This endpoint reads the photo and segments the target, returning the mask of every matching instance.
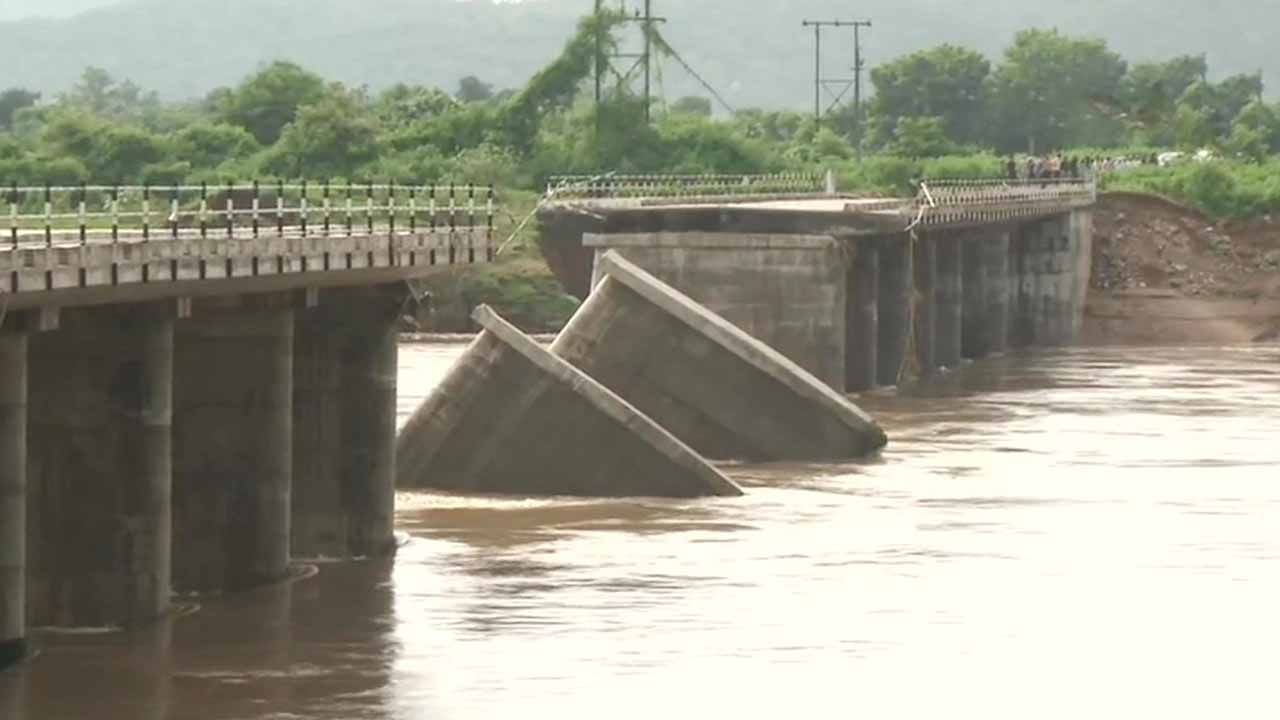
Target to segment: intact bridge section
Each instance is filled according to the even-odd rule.
[[[773,347],[840,391],[861,391],[889,385],[1013,348],[1071,344],[1080,332],[1089,278],[1095,185],[1088,180],[1024,181],[987,180],[924,182],[911,200],[840,196],[828,177],[787,176],[731,177],[556,178],[541,212],[543,253],[569,291],[585,297],[592,286],[592,266],[611,249]]]
[[[393,551],[397,323],[415,297],[406,281],[494,258],[492,188],[391,185],[252,185],[169,187],[78,186],[0,189],[8,217],[0,217],[0,489],[0,667],[23,655],[28,627],[131,627],[168,613],[172,594],[234,591],[284,578],[292,557],[370,557]]]

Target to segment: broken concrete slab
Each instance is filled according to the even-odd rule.
[[[429,488],[449,491],[537,496],[556,495],[612,497],[644,496],[683,497],[742,495],[741,489],[684,443],[590,377],[542,347],[483,305],[472,315],[483,331],[411,419],[397,439],[397,485],[401,488]]]
[[[882,429],[850,400],[788,358],[612,251],[597,258],[598,285],[551,347],[551,352],[586,373],[706,456],[721,459],[772,460],[826,460],[862,457],[874,453],[888,442]]]

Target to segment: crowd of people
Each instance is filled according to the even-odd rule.
[[[1140,166],[1160,164],[1158,155],[1112,157],[1108,156],[1065,156],[1061,153],[1054,153],[1047,156],[1029,156],[1021,163],[1011,156],[1006,163],[1006,177],[1011,180],[1023,180],[1087,178]]]

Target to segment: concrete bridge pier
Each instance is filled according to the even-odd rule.
[[[26,442],[27,420],[27,336],[19,332],[7,332],[0,326],[0,670],[18,660],[25,654],[26,532]]]
[[[963,289],[962,236],[949,236],[939,240],[936,245],[937,268],[935,338],[935,365],[955,369],[961,364],[962,352],[964,293]]]
[[[1011,314],[1009,332],[1009,344],[1016,348],[1026,348],[1036,341],[1036,320],[1039,314],[1039,234],[1036,224],[1021,225],[1012,236],[1010,253],[1012,286],[1011,293]]]
[[[394,521],[397,366],[397,321],[411,298],[404,284],[320,292],[318,305],[296,312],[293,412],[294,425],[292,515],[292,549],[293,556],[343,558],[385,555],[395,552]]]
[[[925,376],[932,374],[937,368],[935,349],[935,333],[937,314],[936,289],[938,284],[938,260],[936,250],[937,242],[933,236],[921,233],[915,242],[913,262],[915,277],[915,323],[914,327],[916,354],[920,375]]]
[[[174,321],[181,302],[63,310],[60,330],[32,336],[29,341],[28,396],[28,437],[27,618],[32,626],[136,626],[166,613],[170,603],[172,385],[174,362]]]
[[[212,299],[194,309],[193,318],[180,324],[176,336],[177,371],[174,380],[174,585],[182,592],[212,592],[240,590],[282,579],[287,574],[290,555],[290,518],[292,469],[294,312],[289,294]]]
[[[900,235],[880,238],[878,254],[879,264],[878,335],[877,385],[887,387],[896,386],[909,348],[912,319],[913,261],[909,239]]]
[[[1007,350],[1009,337],[1009,321],[1012,279],[1010,249],[1010,231],[1006,228],[1002,228],[995,233],[986,237],[983,246],[984,279],[986,294],[985,302],[986,322],[985,321],[987,354],[1002,354]]]
[[[854,254],[852,266],[849,272],[849,306],[846,318],[846,392],[859,392],[872,389],[878,384],[879,336],[879,307],[881,266],[879,245],[873,237],[860,240],[849,240]]]
[[[988,300],[988,294],[987,239],[978,233],[970,233],[961,238],[963,307],[962,354],[965,359],[978,359],[988,355],[992,344]]]

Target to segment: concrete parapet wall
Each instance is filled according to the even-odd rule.
[[[611,251],[598,258],[596,270],[600,279],[593,293],[555,342],[550,350],[604,385],[703,454],[720,459],[811,460],[859,457],[879,449],[887,442],[883,431],[850,401],[788,358]]]
[[[846,260],[840,244],[831,236],[696,232],[658,233],[587,235],[585,244],[596,249],[597,259],[611,248],[618,251],[623,257],[786,356],[835,389],[844,391],[847,275]]]
[[[635,496],[687,497],[742,494],[737,486],[678,439],[596,381],[532,341],[482,305],[473,317],[485,329],[404,428],[397,442],[397,485],[402,488],[431,488],[450,491],[524,495]]]
[[[7,333],[0,326],[0,670],[20,658],[25,653],[26,537],[26,508],[27,360],[27,336],[20,333]]]

